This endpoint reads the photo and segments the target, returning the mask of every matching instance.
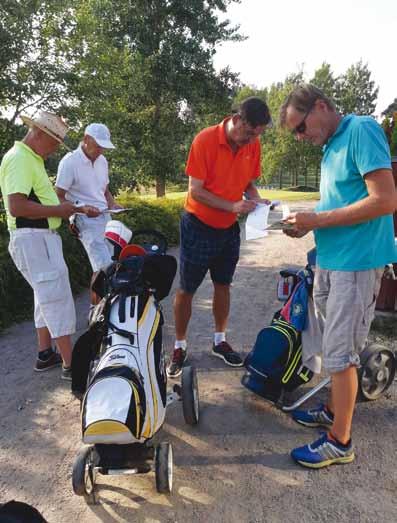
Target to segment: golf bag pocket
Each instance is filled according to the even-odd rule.
[[[302,365],[302,353],[301,334],[291,325],[276,314],[270,326],[263,329],[258,334],[254,347],[245,359],[245,365],[247,372],[242,379],[242,384],[251,391],[273,402],[277,402],[282,396],[285,391],[290,392],[302,384],[306,383],[312,378],[313,374],[310,370]]]
[[[82,426],[83,442],[87,444],[107,443],[118,444],[133,443],[140,440],[145,418],[146,402],[144,389],[140,379],[135,370],[130,367],[133,357],[128,350],[119,349],[110,351],[101,360],[96,370],[96,374],[83,399],[82,412]]]

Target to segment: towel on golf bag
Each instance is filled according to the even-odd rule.
[[[295,276],[296,278],[296,282],[289,297],[280,311],[280,314],[285,320],[299,331],[303,331],[306,327],[308,311],[308,300],[312,292],[314,276],[312,271],[308,265],[305,269],[297,271]]]
[[[270,326],[263,329],[258,334],[254,347],[247,356],[244,363],[247,370],[241,381],[246,388],[272,402],[278,402],[285,391],[290,392],[300,385],[308,382],[313,377],[313,372],[302,364],[302,352],[301,335],[299,331],[283,319],[278,312],[274,317]]]

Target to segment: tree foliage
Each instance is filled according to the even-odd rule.
[[[76,147],[86,125],[94,121],[108,124],[117,148],[108,157],[111,168],[111,185],[113,190],[156,184],[158,196],[165,192],[165,183],[174,183],[186,179],[183,175],[185,161],[193,136],[204,127],[217,123],[229,113],[232,105],[253,94],[267,100],[276,125],[281,103],[294,86],[307,80],[302,72],[288,74],[284,80],[268,86],[257,87],[241,85],[232,65],[220,71],[215,71],[213,59],[219,45],[224,42],[243,40],[238,26],[232,26],[228,20],[220,21],[218,15],[238,0],[93,0],[3,0],[0,5],[0,154],[8,150],[13,140],[24,132],[17,119],[21,113],[42,107],[58,111],[67,118],[71,129],[68,139],[71,147]],[[327,62],[323,62],[310,80],[334,100],[341,113],[373,114],[378,91],[367,65],[361,61],[337,77]],[[262,183],[268,183],[284,172],[292,173],[292,184],[318,169],[321,151],[309,144],[299,143],[289,134],[281,131],[275,126],[263,136]],[[49,162],[49,170],[54,173],[59,157]],[[393,104],[386,111],[392,115]]]
[[[58,48],[63,52],[73,79],[69,86],[68,96],[75,102],[69,108],[70,116],[78,122],[86,122],[95,119],[109,123],[118,146],[112,157],[112,167],[118,173],[116,185],[133,187],[137,183],[144,184],[156,181],[159,196],[164,194],[166,180],[172,180],[182,172],[187,150],[187,136],[191,139],[197,126],[207,121],[209,113],[216,117],[227,108],[237,83],[237,76],[227,69],[217,74],[213,65],[214,48],[223,41],[242,39],[236,27],[230,27],[229,22],[218,22],[217,11],[225,11],[230,1],[137,0],[130,2],[123,0],[87,0],[83,3],[71,2],[74,15],[73,22],[58,41]]]

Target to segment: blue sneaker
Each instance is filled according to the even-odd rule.
[[[298,463],[303,466],[316,469],[325,467],[334,464],[342,464],[351,463],[355,458],[352,442],[347,446],[343,446],[333,440],[329,439],[327,434],[325,432],[320,438],[311,444],[294,449],[291,453],[291,457]]]
[[[310,427],[331,427],[334,421],[334,417],[326,408],[322,403],[319,407],[305,411],[301,410],[296,410],[292,412],[292,418],[298,423],[305,426]]]

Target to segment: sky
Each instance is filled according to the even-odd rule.
[[[329,63],[335,76],[342,74],[353,64],[357,63],[360,59],[367,64],[372,74],[371,78],[379,88],[377,107],[375,113],[377,117],[397,96],[397,0],[335,0],[326,2],[319,0],[241,0],[240,4],[229,5],[227,15],[219,18],[228,18],[232,25],[240,24],[239,32],[247,37],[245,41],[236,43],[228,42],[218,47],[214,62],[217,70],[229,65],[232,71],[240,73],[240,80],[244,83],[261,88],[270,86],[274,82],[283,81],[288,74],[303,70],[307,79],[311,78],[314,72],[324,61]]]

